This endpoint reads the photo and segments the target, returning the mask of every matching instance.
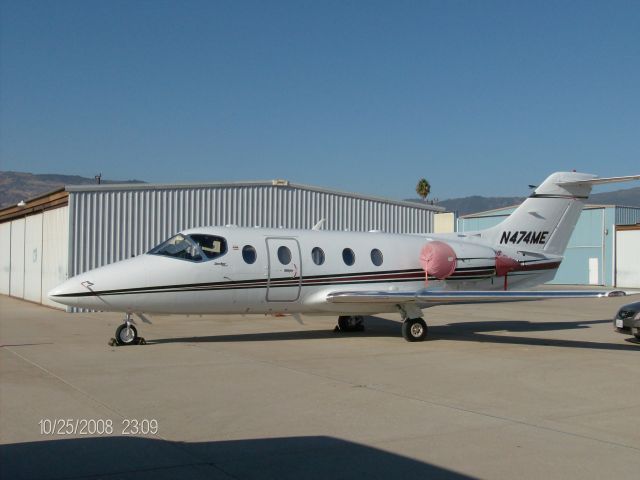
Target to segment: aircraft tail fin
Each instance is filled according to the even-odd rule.
[[[482,236],[498,250],[514,247],[518,249],[549,255],[562,255],[564,252],[584,206],[590,194],[593,185],[628,181],[640,179],[640,175],[622,177],[600,178],[591,174],[572,172],[558,172],[551,175],[508,217],[498,225],[482,232]]]

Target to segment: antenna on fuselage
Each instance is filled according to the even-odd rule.
[[[323,218],[315,224],[312,228],[312,230],[317,230],[315,231],[321,230],[326,222],[326,220],[327,219]]]

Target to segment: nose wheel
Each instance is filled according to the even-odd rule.
[[[137,329],[134,324],[130,314],[127,314],[124,323],[122,324],[116,329],[115,336],[111,343],[120,346],[139,344],[143,344],[146,343],[144,339],[138,336]]]
[[[135,326],[131,324],[124,323],[116,329],[115,337],[117,345],[129,345],[133,344],[138,337],[137,330]]]

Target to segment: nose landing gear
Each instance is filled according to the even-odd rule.
[[[144,338],[138,336],[138,332],[130,313],[127,313],[123,324],[122,324],[116,329],[115,338],[111,339],[110,345],[116,345],[121,346],[138,344],[138,345],[146,343]]]

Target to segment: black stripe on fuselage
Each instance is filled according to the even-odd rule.
[[[119,293],[135,293],[139,291],[145,292],[157,290],[193,288],[199,289],[203,288],[219,286],[231,286],[250,283],[255,284],[267,283],[269,280],[265,278],[260,279],[240,280],[230,280],[226,281],[186,284],[177,284],[119,289],[85,292],[80,292],[72,294],[66,294],[60,295],[60,297],[71,296],[82,296],[103,295]],[[310,276],[304,276],[304,280],[323,279],[339,279],[343,277],[350,277],[368,275],[384,275],[405,273],[422,272],[422,269],[412,269],[408,270],[398,270],[371,272],[366,272],[339,274],[330,274]],[[289,278],[284,277],[282,278],[271,278],[272,282],[280,280],[295,280],[301,277]]]
[[[285,287],[334,285],[391,282],[400,282],[413,281],[424,278],[424,271],[420,269],[410,269],[406,270],[399,270],[311,276],[288,278],[280,278],[241,280],[192,284],[168,285],[97,291],[91,291],[57,295],[60,298],[121,295],[126,295],[148,293],[163,293],[187,291],[220,290],[258,288],[272,288]],[[464,267],[456,270],[447,280],[463,279],[467,280],[487,278],[495,273],[495,268],[477,267]],[[429,276],[428,280],[436,280],[436,277]]]

